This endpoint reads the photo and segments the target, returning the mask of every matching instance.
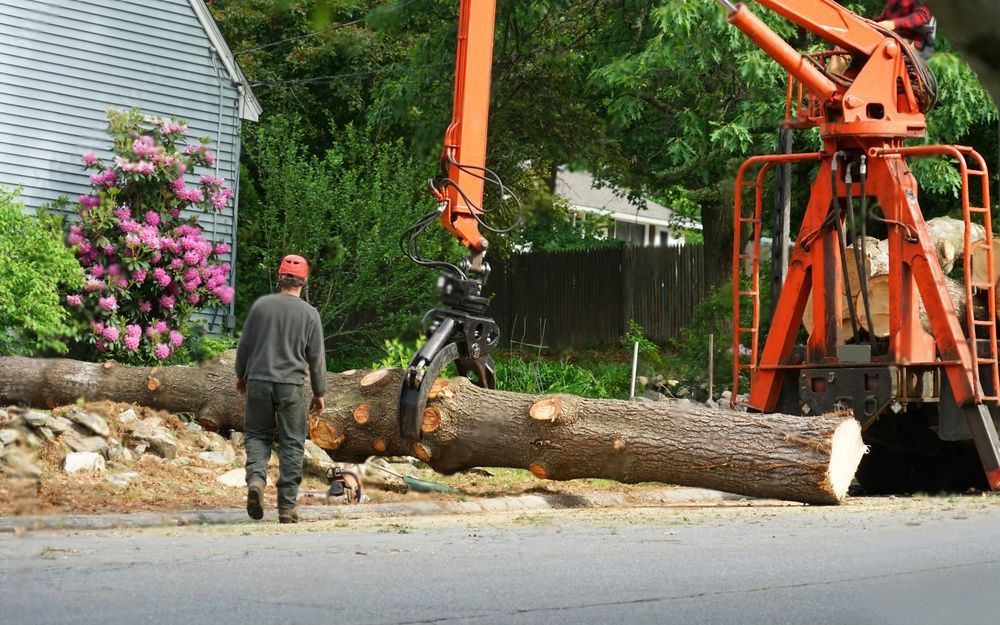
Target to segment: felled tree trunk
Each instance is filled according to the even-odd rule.
[[[889,337],[889,324],[890,308],[896,304],[891,296],[888,275],[879,275],[869,279],[867,290],[871,315],[870,323],[866,320],[863,300],[859,296],[855,302],[855,310],[860,323],[868,328],[872,335],[879,338]],[[966,321],[967,298],[964,283],[952,278],[945,277],[944,281],[948,295],[956,312],[961,326],[965,329]],[[918,299],[919,313],[922,327],[927,333],[932,333],[929,317],[922,301]],[[982,318],[982,303],[974,300],[977,318]]]
[[[742,494],[822,504],[838,503],[844,496],[865,449],[856,420],[840,415],[809,417],[749,414],[686,404],[585,399],[566,395],[536,396],[477,388],[464,379],[437,381],[423,419],[423,439],[418,442],[403,440],[398,431],[397,404],[402,373],[397,369],[370,372],[350,371],[328,375],[327,410],[310,420],[310,437],[336,460],[359,462],[372,455],[413,455],[440,472],[449,473],[478,466],[526,468],[539,478],[562,480],[586,477],[607,478],[629,483],[655,481],[716,489]],[[220,424],[239,425],[240,413],[231,361],[214,362],[204,367],[164,367],[151,374],[160,383],[153,392],[147,388],[151,370],[59,360],[0,358],[0,402],[49,406],[73,402],[79,397],[133,402],[177,412],[191,412]]]

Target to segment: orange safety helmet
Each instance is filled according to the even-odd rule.
[[[289,275],[304,279],[308,278],[309,268],[306,259],[298,255],[291,254],[284,257],[278,271],[278,275]]]

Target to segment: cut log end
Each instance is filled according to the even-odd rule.
[[[541,479],[548,479],[548,472],[546,468],[543,464],[539,463],[529,463],[529,470],[536,478]]]
[[[532,404],[529,410],[529,415],[533,420],[552,422],[556,421],[562,412],[562,401],[557,397],[544,398],[537,401]]]
[[[447,399],[454,397],[457,391],[450,385],[448,380],[443,378],[439,378],[434,383],[428,394],[428,400]]]
[[[370,416],[369,407],[365,404],[359,404],[355,409],[353,413],[353,417],[355,422],[361,425],[368,423]]]
[[[844,420],[835,430],[831,438],[829,460],[828,477],[831,491],[835,499],[834,503],[842,501],[846,495],[861,459],[868,450],[867,446],[863,443],[860,424],[853,418]]]
[[[418,443],[413,443],[412,448],[415,457],[424,462],[430,462],[432,455],[430,449],[422,443],[416,442]]]
[[[375,439],[372,444],[373,449],[378,453],[384,453],[387,448],[386,442],[382,439]]]
[[[435,407],[429,407],[425,409],[423,416],[423,420],[421,428],[423,433],[431,433],[437,430],[441,422],[441,412]]]
[[[390,369],[381,369],[369,373],[362,378],[359,385],[362,389],[371,389],[376,387],[386,379],[390,373]]]

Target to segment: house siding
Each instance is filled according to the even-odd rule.
[[[212,172],[235,184],[238,178],[240,95],[188,0],[104,0],[0,0],[0,186],[22,188],[22,197],[29,211],[63,196],[73,199],[89,190],[88,175],[81,167],[80,154],[90,149],[107,159],[106,110],[137,108],[146,114],[181,118],[189,124],[191,138],[211,137],[218,160]],[[235,251],[236,203],[219,213],[200,217],[207,239],[226,242]],[[199,316],[216,330],[232,318],[230,311],[210,311]]]

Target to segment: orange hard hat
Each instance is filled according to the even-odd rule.
[[[278,271],[278,275],[289,275],[304,279],[308,278],[309,268],[306,259],[301,256],[292,254],[284,257]]]

